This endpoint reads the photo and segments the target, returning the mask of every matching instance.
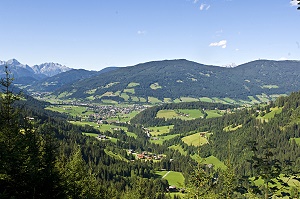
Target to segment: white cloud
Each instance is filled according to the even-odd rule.
[[[199,0],[194,0],[193,3],[195,4],[199,2]]]
[[[148,32],[144,30],[139,30],[138,29],[137,34],[142,35],[146,34]]]
[[[290,2],[291,6],[298,6],[298,1],[296,0],[291,0]]]
[[[203,3],[202,3],[199,8],[201,11],[205,9],[206,10],[208,10],[210,7],[211,6]]]
[[[209,46],[212,47],[217,47],[226,48],[227,46],[227,40],[220,40],[222,41],[210,43]]]

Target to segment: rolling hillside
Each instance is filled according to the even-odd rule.
[[[203,97],[216,98],[225,98],[243,100],[249,100],[249,96],[254,96],[254,99],[261,101],[256,95],[265,95],[267,100],[278,94],[287,94],[300,89],[300,84],[299,80],[300,74],[300,61],[279,61],[259,60],[251,62],[232,68],[226,68],[222,67],[205,65],[185,60],[167,60],[163,61],[155,61],[122,68],[90,77],[82,79],[71,84],[66,84],[54,92],[57,97],[62,93],[67,93],[65,99],[72,99],[77,98],[98,102],[104,99],[109,99],[120,102],[125,101],[150,102],[151,98],[162,102],[170,100],[171,101],[185,97],[191,98],[196,101]]]

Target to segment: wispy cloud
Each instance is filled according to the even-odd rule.
[[[222,41],[210,43],[209,46],[212,47],[217,47],[226,48],[227,46],[227,40],[220,40]]]
[[[195,4],[199,2],[199,0],[194,0],[193,3]]]
[[[298,1],[296,0],[291,0],[290,3],[291,6],[298,6]]]
[[[204,10],[208,10],[210,7],[211,6],[203,3],[202,3],[199,8],[201,11]]]
[[[147,33],[147,31],[143,30],[138,30],[137,33],[139,35],[143,35]]]

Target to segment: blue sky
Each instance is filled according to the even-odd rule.
[[[300,60],[300,11],[288,0],[254,0],[250,1],[238,0],[84,0],[0,0],[0,61],[15,58],[22,63],[30,65],[52,62],[60,63],[73,68],[82,68],[90,70],[98,70],[110,66],[128,66],[149,61],[172,59],[186,59],[200,63],[220,66],[232,63],[240,64],[258,59],[267,59],[278,60],[283,59]]]

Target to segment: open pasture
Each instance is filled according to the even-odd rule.
[[[159,144],[161,145],[163,142],[163,141],[171,139],[179,135],[180,134],[173,134],[171,135],[161,136],[155,137],[158,139],[154,140],[152,137],[151,141],[152,143]]]
[[[207,113],[207,117],[205,118],[209,118],[222,117],[220,116],[224,115],[224,113],[218,110],[206,110],[205,112]]]
[[[157,136],[169,133],[172,128],[173,130],[174,125],[169,125],[171,126],[164,126],[154,127],[150,127],[148,128],[150,131],[151,136]]]
[[[194,134],[193,134],[182,138],[181,140],[188,145],[192,145],[198,147],[196,146],[201,146],[208,143],[208,141],[206,137],[202,137],[200,133],[199,132]],[[206,132],[201,132],[204,133],[206,134]]]
[[[154,172],[162,178],[166,179],[168,181],[169,185],[179,187],[184,187],[185,185],[185,180],[183,174],[181,172],[169,171],[156,171],[158,172]]]
[[[193,120],[193,119],[202,117],[205,115],[198,109],[179,109],[175,110],[162,110],[158,111],[156,117],[159,118],[163,118],[168,119],[177,118],[183,120]]]
[[[88,115],[93,113],[92,111],[88,111],[86,107],[80,106],[61,105],[55,105],[57,106],[52,105],[46,108],[45,109],[57,112],[64,113],[65,113],[72,116],[84,115]]]

